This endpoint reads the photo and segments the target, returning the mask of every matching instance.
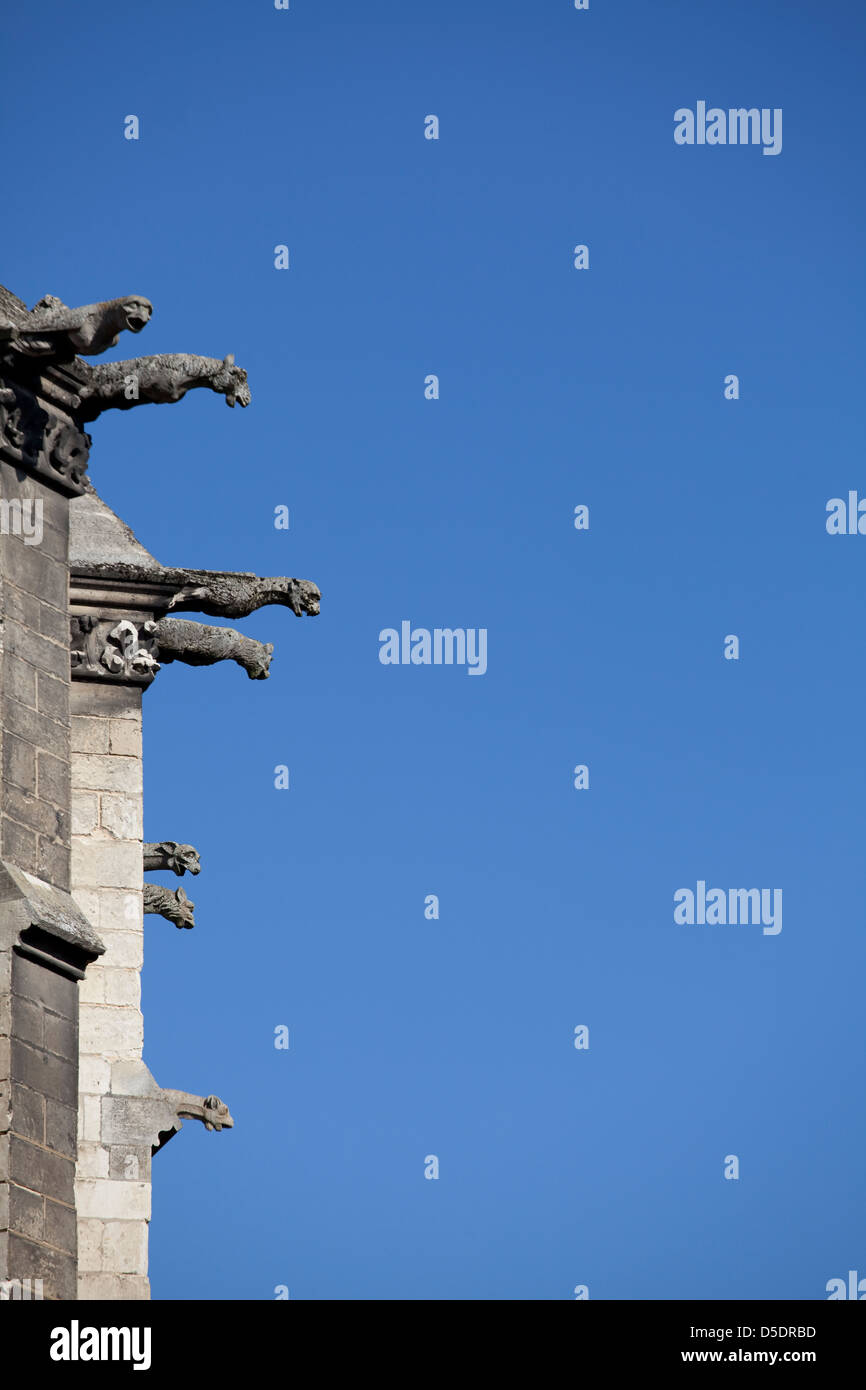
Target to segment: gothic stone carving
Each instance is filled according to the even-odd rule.
[[[219,1132],[224,1128],[233,1128],[234,1122],[227,1106],[215,1094],[203,1098],[186,1092],[163,1088],[163,1094],[173,1107],[178,1118],[196,1119],[204,1123],[206,1129]]]
[[[190,845],[169,841],[155,843],[144,843],[144,871],[169,870],[180,876],[188,872],[193,875],[197,875],[201,869],[199,853]]]
[[[71,662],[73,676],[147,684],[160,668],[157,658],[155,635],[157,623],[150,621],[135,623],[128,619],[102,618],[95,614],[82,614],[71,618]]]
[[[175,618],[163,618],[156,625],[156,636],[161,660],[166,663],[176,660],[193,666],[210,665],[223,660],[232,660],[243,667],[251,680],[268,678],[268,670],[273,651],[273,644],[263,644],[233,629],[203,624]]]
[[[162,577],[181,586],[168,607],[177,611],[196,611],[209,615],[236,619],[244,617],[264,606],[277,605],[288,607],[298,616],[305,614],[315,616],[319,614],[321,593],[317,585],[309,581],[286,577],[261,577],[248,573],[169,569],[162,572]]]
[[[108,409],[129,409],[139,404],[175,402],[181,399],[189,389],[205,387],[225,396],[228,406],[247,406],[251,399],[245,371],[235,365],[232,353],[222,360],[186,354],[164,354],[114,363],[101,363],[90,368],[87,381],[83,387],[80,419],[91,422]]]
[[[9,317],[0,318],[0,341],[4,354],[12,353],[49,360],[67,360],[76,354],[97,355],[116,344],[122,331],[141,332],[153,313],[152,304],[142,296],[131,296],[74,308],[67,306],[57,296],[45,295],[29,313],[19,314],[15,322]]]
[[[182,888],[172,891],[158,884],[144,883],[143,896],[143,910],[145,914],[160,915],[172,922],[178,928],[190,929],[194,927],[194,903],[190,901]]]
[[[0,455],[8,461],[47,478],[69,494],[80,494],[83,490],[91,440],[89,435],[78,429],[70,416],[48,409],[22,384],[5,379],[0,382]]]

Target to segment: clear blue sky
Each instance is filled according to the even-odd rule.
[[[584,1283],[593,1298],[824,1298],[827,1279],[866,1269],[864,1149],[864,538],[826,535],[826,500],[866,486],[863,462],[863,5],[851,2],[595,0],[581,13],[567,0],[294,0],[288,13],[257,3],[48,4],[7,13],[1,118],[7,142],[2,280],[30,304],[48,291],[75,305],[138,291],[155,302],[153,323],[109,354],[232,351],[249,373],[253,405],[243,412],[204,392],[95,423],[91,478],[163,563],[310,577],[324,592],[321,618],[265,609],[241,625],[277,647],[270,680],[252,684],[238,667],[165,670],[145,697],[145,834],[195,843],[202,855],[193,932],[146,920],[145,1057],[160,1083],[224,1097],[237,1127],[217,1137],[191,1122],[155,1161],[151,1274],[155,1298],[268,1299],[284,1283],[294,1299],[568,1299]],[[783,152],[674,145],[674,110],[699,102],[784,109]],[[487,628],[489,671],[380,665],[378,633],[407,619],[417,626]],[[784,930],[675,925],[672,894],[697,884],[783,888]],[[590,246],[590,270],[572,268],[574,244]],[[273,530],[276,505],[291,507],[291,531]],[[591,506],[589,532],[572,527],[576,504]],[[590,790],[573,790],[575,764],[590,766]],[[141,140],[123,139],[125,115],[140,116]],[[439,142],[422,138],[426,114],[441,118]],[[727,373],[740,376],[740,401],[722,398]],[[291,790],[274,790],[273,768],[289,765]],[[424,400],[426,374],[440,375],[441,399]],[[722,658],[728,633],[740,636],[740,661]],[[740,1180],[723,1180],[725,1155],[739,1156]],[[572,1047],[576,1024],[590,1026],[589,1051]],[[290,246],[291,269],[272,268],[278,243]],[[290,1051],[273,1049],[278,1024],[291,1028]],[[426,1154],[440,1158],[439,1181],[424,1180]],[[424,898],[435,892],[442,915],[425,921]]]

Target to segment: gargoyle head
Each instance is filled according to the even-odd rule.
[[[125,318],[124,326],[129,332],[138,333],[148,324],[153,312],[153,306],[144,296],[131,296],[119,302]]]
[[[214,377],[211,384],[214,390],[225,395],[227,404],[233,408],[237,403],[242,407],[249,406],[251,395],[247,382],[247,374],[245,370],[236,366],[233,354],[228,354],[224,360],[220,369]]]
[[[269,677],[269,667],[274,649],[274,644],[268,643],[266,644],[258,644],[261,650],[246,658],[243,663],[250,679],[265,679]]]
[[[321,592],[317,585],[309,581],[292,579],[288,581],[288,605],[297,616],[304,614],[315,616],[319,614],[320,608]]]
[[[187,872],[193,875],[197,875],[201,868],[199,853],[190,845],[173,842],[162,842],[158,848],[165,854],[165,867],[180,876]]]
[[[233,1123],[227,1106],[216,1095],[211,1095],[203,1099],[203,1119],[206,1129],[220,1131],[224,1127],[233,1127]]]

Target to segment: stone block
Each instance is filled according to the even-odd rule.
[[[73,873],[76,884],[88,885],[103,888],[125,888],[136,891],[141,890],[143,881],[143,864],[141,843],[111,840],[77,839],[73,847],[72,854]]]
[[[0,817],[0,842],[2,842],[2,857],[28,872],[36,873],[38,865],[37,844],[37,835],[4,815]]]
[[[100,1272],[102,1268],[102,1252],[103,1222],[97,1219],[79,1219],[78,1226],[78,1262],[79,1274],[90,1272]]]
[[[75,1159],[77,1150],[77,1109],[48,1098],[45,1102],[45,1144],[56,1152]]]
[[[80,1005],[91,1004],[101,1004],[105,1002],[104,989],[104,972],[102,966],[97,963],[89,966],[85,973],[85,978],[79,983],[79,999]]]
[[[71,749],[73,753],[107,754],[109,750],[109,719],[76,715],[72,718],[71,731]]]
[[[39,1241],[44,1238],[44,1208],[45,1200],[43,1196],[12,1184],[9,1193],[9,1225],[11,1230],[23,1236]]]
[[[109,1174],[109,1150],[104,1148],[100,1145],[82,1142],[79,1146],[76,1170],[76,1181],[85,1178],[107,1178]]]
[[[104,972],[104,1003],[119,1006],[131,1006],[138,1009],[140,1005],[141,995],[140,975],[138,970],[131,968],[122,969],[106,968]]]
[[[18,999],[15,1004],[15,1035],[19,1040],[30,1044],[38,1048],[42,1048],[43,1042],[45,1010],[37,1003],[27,999]]]
[[[15,1133],[40,1145],[45,1143],[45,1100],[42,1095],[18,1083],[11,1083],[11,1103],[12,1127]]]
[[[100,797],[100,823],[102,828],[117,839],[142,841],[142,814],[141,799],[107,792]]]
[[[45,1298],[62,1301],[74,1301],[77,1295],[76,1262],[74,1256],[54,1250],[47,1246],[36,1244],[26,1238],[10,1233],[8,1249],[8,1277],[31,1278],[42,1278]]]
[[[40,836],[38,842],[37,875],[46,882],[68,891],[70,886],[70,854],[65,844],[47,840]]]
[[[108,1058],[132,1057],[141,1055],[143,1043],[143,1026],[141,1014],[134,1010],[95,1005],[82,1006],[80,1021],[80,1045],[83,1052],[100,1054]]]
[[[46,1198],[44,1217],[44,1238],[47,1243],[57,1249],[75,1255],[77,1246],[76,1215],[74,1207],[70,1205],[63,1205]]]
[[[5,729],[2,741],[3,773],[3,781],[11,783],[29,793],[34,793],[36,789],[36,749],[30,744],[12,735]]]
[[[70,796],[70,768],[68,762],[49,753],[40,751],[37,755],[37,789],[40,797],[44,800],[51,801],[63,808],[68,805]]]
[[[35,708],[37,703],[36,688],[36,669],[13,654],[9,653],[5,655],[4,668],[4,692],[25,706]]]
[[[111,928],[107,930],[101,929],[101,935],[106,951],[102,959],[106,964],[106,968],[130,968],[141,969],[143,961],[143,933],[139,930],[115,930]]]
[[[5,785],[3,791],[4,800],[3,805],[4,812],[12,819],[26,826],[41,835],[51,838],[62,838],[65,825],[61,811],[51,803],[41,800],[33,793],[26,793],[12,785]]]
[[[65,1104],[75,1105],[77,1096],[77,1064],[26,1044],[13,1037],[11,1044],[11,1067],[12,1079],[40,1094],[61,1101]]]
[[[104,1229],[102,1254],[104,1270],[117,1274],[136,1274],[146,1277],[148,1248],[147,1231],[147,1223],[142,1220],[132,1221],[119,1220],[106,1222]]]
[[[73,1205],[75,1166],[71,1159],[36,1146],[14,1135],[10,1136],[10,1171],[13,1182],[68,1204]]]
[[[73,899],[94,927],[98,930],[100,913],[100,897],[98,889],[83,887],[75,883],[71,891]]]
[[[13,987],[15,994],[34,1001],[55,1013],[72,1019],[77,1015],[77,987],[75,982],[28,958],[16,954],[14,958]]]
[[[123,1301],[148,1300],[150,1295],[149,1281],[143,1276],[88,1273],[80,1276],[78,1290],[78,1300],[107,1301]]]
[[[100,1179],[83,1179],[78,1182],[77,1197],[77,1206],[80,1217],[85,1219],[95,1217],[104,1221],[119,1220],[128,1221],[149,1220],[151,1211],[150,1184],[145,1182],[104,1180]]]
[[[90,755],[86,757],[77,757],[73,760],[72,783],[75,789],[121,792],[139,798],[142,794],[142,768],[141,759],[108,755]]]
[[[65,725],[69,718],[68,705],[68,685],[66,681],[62,681],[44,673],[40,672],[37,679],[37,706],[40,713],[55,721]]]
[[[112,718],[110,722],[110,750],[113,755],[127,755],[140,758],[142,752],[140,723],[137,719],[129,718]]]
[[[111,1064],[102,1057],[81,1055],[79,1065],[79,1093],[98,1094],[107,1093],[110,1087]]]
[[[69,643],[69,619],[66,611],[62,611],[40,600],[39,606],[38,631],[45,637],[62,645]]]
[[[38,634],[38,621],[31,627],[6,619],[6,640],[8,649],[38,669],[51,674],[62,680],[69,680],[69,646],[51,641]],[[60,609],[67,600],[63,594],[58,602],[52,605]],[[33,590],[34,596],[46,598],[51,596]],[[64,571],[63,584],[69,583]]]
[[[83,1093],[79,1098],[79,1112],[78,1135],[82,1143],[102,1143],[101,1105],[101,1097]]]

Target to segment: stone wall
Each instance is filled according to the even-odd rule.
[[[0,570],[2,574],[2,680],[0,684],[3,796],[0,806],[0,857],[54,885],[69,888],[69,731],[68,500],[37,478],[22,476],[10,464],[0,461],[0,496],[1,500],[39,503],[43,536],[37,545],[11,530],[0,536]]]
[[[74,1202],[78,1089],[78,983],[100,948],[97,937],[69,897],[70,748],[69,727],[68,498],[42,480],[0,460],[0,714],[0,762],[3,766],[0,805],[0,1282],[13,1281],[41,1289],[47,1299],[76,1297],[76,1222]]]
[[[79,1298],[148,1298],[147,1261],[147,1223],[150,1217],[150,1146],[147,1136],[122,1121],[131,1077],[142,1064],[143,1022],[140,1007],[140,971],[143,961],[141,690],[125,686],[76,681],[72,686],[72,868],[73,896],[99,931],[106,953],[89,969],[81,987],[80,1026],[80,1101],[76,1201],[79,1217]]]

